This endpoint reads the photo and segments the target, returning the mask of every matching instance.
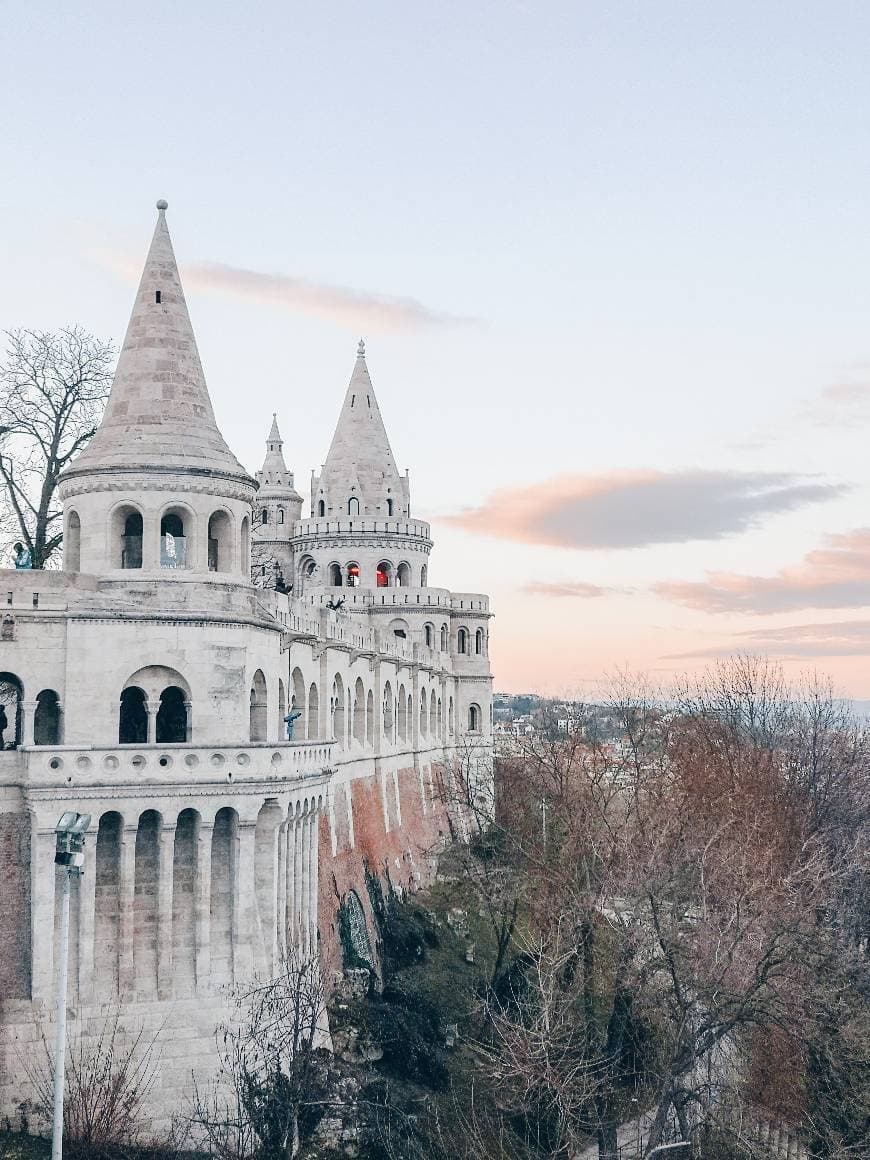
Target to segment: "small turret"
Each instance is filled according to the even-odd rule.
[[[255,473],[259,488],[254,516],[253,557],[252,569],[254,582],[266,587],[281,582],[290,585],[293,575],[292,550],[290,544],[297,521],[301,518],[302,496],[295,490],[293,473],[287,469],[283,454],[283,443],[277,423],[277,416],[273,413],[272,426],[266,442],[266,455],[261,470]]]

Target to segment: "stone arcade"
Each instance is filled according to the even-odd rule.
[[[24,1059],[51,1030],[57,908],[52,831],[63,809],[92,813],[85,874],[73,889],[69,1003],[78,1035],[97,1035],[107,1011],[118,1011],[124,1035],[161,1028],[159,1078],[151,1098],[156,1122],[182,1107],[194,1067],[201,1079],[215,1064],[214,1036],[234,983],[274,970],[288,944],[318,951],[326,974],[341,966],[335,915],[345,902],[363,939],[370,913],[363,868],[411,888],[429,873],[428,852],[451,824],[435,786],[460,760],[485,787],[491,775],[488,598],[429,586],[430,526],[411,516],[409,479],[397,470],[361,346],[322,473],[312,478],[310,516],[304,519],[274,419],[256,482],[233,456],[215,422],[161,203],[159,215],[102,424],[88,447],[63,474],[64,571],[0,571],[0,699],[8,717],[0,763],[0,939],[0,1114],[14,1119],[30,1093]],[[284,717],[297,711],[293,741],[286,741]]]

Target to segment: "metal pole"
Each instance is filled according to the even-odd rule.
[[[56,1011],[56,1027],[53,1106],[52,1160],[62,1160],[64,1087],[65,1081],[65,1046],[68,964],[69,924],[71,877],[69,868],[64,866],[61,904],[59,950],[59,964]]]

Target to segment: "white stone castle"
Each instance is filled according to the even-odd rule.
[[[364,869],[411,889],[427,876],[427,851],[451,824],[436,787],[471,752],[477,776],[487,777],[491,752],[488,598],[429,585],[430,525],[411,516],[409,480],[396,467],[361,345],[321,475],[312,477],[310,515],[304,519],[274,420],[263,466],[254,480],[232,454],[216,425],[166,223],[164,201],[159,214],[103,421],[93,440],[63,474],[64,571],[0,571],[0,701],[7,715],[0,758],[0,1114],[15,1119],[30,1090],[24,1060],[51,1031],[60,873],[53,864],[55,824],[65,809],[92,814],[84,875],[73,883],[70,964],[71,1035],[96,1035],[108,1010],[118,1010],[125,1035],[161,1027],[154,1115],[166,1117],[179,1107],[193,1070],[205,1075],[215,1063],[214,1034],[233,984],[275,971],[289,945],[319,954],[330,972],[342,964],[335,932],[338,907],[350,907],[364,954],[370,903],[362,884]]]

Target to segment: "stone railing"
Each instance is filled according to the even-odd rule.
[[[325,517],[300,520],[294,525],[294,538],[330,535],[393,534],[412,536],[428,540],[430,535],[430,526],[427,522],[405,518],[371,518],[359,516],[351,518],[329,519]]]
[[[16,751],[24,782],[33,787],[62,785],[80,787],[131,784],[171,786],[180,782],[198,784],[221,782],[232,784],[270,780],[285,781],[320,775],[332,762],[334,742],[318,740],[307,742],[252,743],[244,746],[207,746],[192,744],[117,746],[108,748],[67,746],[22,748]]]

